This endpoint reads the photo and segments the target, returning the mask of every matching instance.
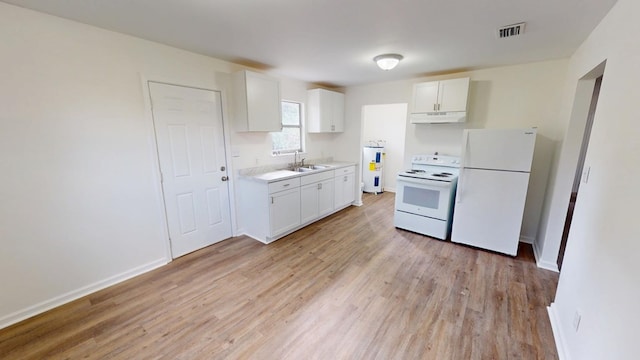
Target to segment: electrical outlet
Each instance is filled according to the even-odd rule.
[[[576,332],[578,331],[581,319],[581,315],[579,310],[576,310],[573,320],[573,327]]]

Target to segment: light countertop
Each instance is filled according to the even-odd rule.
[[[322,172],[327,171],[331,171],[340,168],[357,165],[352,162],[333,161],[327,163],[317,164],[315,165],[325,166],[328,168],[314,170],[305,172],[299,172],[288,170],[278,170],[270,171],[265,173],[249,175],[241,175],[240,177],[244,179],[260,181],[261,182],[266,182],[268,183],[303,176]]]

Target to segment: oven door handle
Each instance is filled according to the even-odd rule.
[[[402,183],[402,182],[421,185],[425,187],[433,187],[444,188],[451,187],[451,182],[442,181],[434,180],[429,180],[425,181],[425,179],[421,179],[408,177],[398,177],[397,180],[398,183]]]

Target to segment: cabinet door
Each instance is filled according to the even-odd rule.
[[[258,73],[247,72],[247,108],[249,127],[250,131],[281,131],[281,109],[279,85],[278,80]]]
[[[319,210],[318,201],[318,188],[321,183],[313,183],[301,187],[301,223],[305,223],[311,221],[319,217],[318,208]]]
[[[307,106],[307,131],[310,133],[335,132],[344,132],[344,94],[323,89],[314,89],[308,91]]]
[[[332,111],[331,122],[331,132],[344,132],[344,94],[336,92],[332,92],[331,111]]]
[[[233,99],[235,124],[238,131],[257,131],[262,132],[281,131],[281,104],[279,82],[278,80],[267,75],[248,71],[240,71],[232,75],[233,83]]]
[[[438,98],[439,82],[426,82],[424,83],[414,84],[412,113],[423,113],[437,111]]]
[[[270,221],[270,235],[273,237],[290,230],[300,225],[300,188],[293,189],[279,192],[270,195],[270,205],[269,209]]]
[[[334,179],[330,179],[318,183],[319,185],[317,196],[318,196],[318,217],[331,213],[334,209]]]
[[[461,78],[457,79],[445,80],[440,81],[438,93],[439,105],[438,111],[446,112],[453,111],[466,111],[469,85],[469,78]]]
[[[345,206],[353,202],[355,198],[355,193],[354,184],[355,178],[353,173],[349,174],[341,175],[335,178],[334,187],[335,194],[334,198],[335,204],[335,208],[340,208]]]
[[[344,183],[345,188],[343,194],[343,203],[344,205],[351,204],[355,199],[355,176],[354,172],[349,174],[345,175],[346,179]]]

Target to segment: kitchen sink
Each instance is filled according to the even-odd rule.
[[[291,169],[292,171],[299,172],[308,172],[316,170],[320,170],[329,168],[329,166],[323,165],[306,165],[302,167],[296,167]]]

